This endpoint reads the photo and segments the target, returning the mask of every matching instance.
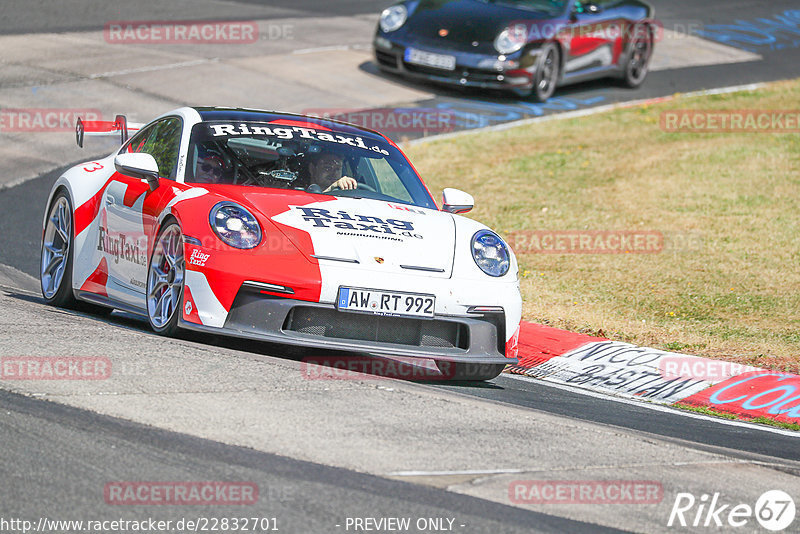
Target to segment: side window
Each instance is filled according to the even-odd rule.
[[[175,179],[180,143],[182,127],[181,120],[177,118],[168,118],[156,124],[156,130],[154,134],[148,137],[145,143],[144,151],[152,155],[157,162],[160,174],[164,177]]]
[[[182,131],[182,124],[179,118],[169,118],[160,121],[146,128],[133,137],[125,150],[133,153],[144,152],[153,156],[158,166],[160,175],[170,179],[175,179]]]
[[[124,149],[124,152],[129,153],[136,153],[143,152],[147,141],[150,136],[153,135],[158,124],[154,124],[142,130],[132,137]]]

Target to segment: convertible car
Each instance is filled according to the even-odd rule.
[[[448,379],[483,380],[497,376],[507,364],[516,362],[521,306],[517,262],[511,250],[497,234],[476,221],[457,215],[473,208],[472,196],[454,189],[444,189],[441,210],[409,161],[392,141],[381,134],[344,123],[284,113],[211,107],[175,109],[146,125],[132,125],[121,115],[115,121],[77,122],[78,145],[91,135],[119,136],[122,146],[105,158],[76,165],[56,180],[48,199],[43,224],[40,286],[46,302],[59,306],[96,306],[124,310],[146,317],[154,331],[168,336],[185,329],[287,344],[385,356],[426,358],[449,370]]]
[[[406,0],[384,10],[381,14],[373,44],[377,65],[381,70],[407,77],[456,86],[506,90],[542,102],[548,99],[558,86],[605,77],[618,78],[631,88],[639,87],[647,76],[657,30],[653,8],[640,0]]]

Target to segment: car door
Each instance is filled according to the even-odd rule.
[[[145,180],[116,173],[106,191],[104,201],[107,240],[109,240],[111,252],[106,254],[109,274],[107,289],[109,297],[137,307],[143,307],[146,288],[147,263],[149,259],[150,239],[161,211],[161,200],[173,186],[177,167],[182,129],[182,120],[177,117],[169,117],[153,123],[133,137],[119,152],[141,152],[151,154],[158,165],[160,177],[159,187],[152,191]]]
[[[624,22],[615,6],[620,2],[616,0],[596,0],[591,2],[583,1],[574,1],[570,18],[570,25],[568,29],[568,44],[565,51],[564,72],[565,76],[576,76],[609,69],[615,64],[620,53],[623,40],[622,36],[625,30]]]

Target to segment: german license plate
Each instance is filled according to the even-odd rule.
[[[341,311],[369,313],[380,315],[422,317],[434,317],[435,301],[435,296],[431,295],[346,287],[340,287],[337,300],[337,309]]]
[[[451,71],[456,69],[456,60],[455,56],[433,53],[413,48],[407,48],[405,52],[405,61],[409,63],[437,68]]]

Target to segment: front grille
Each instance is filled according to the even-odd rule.
[[[417,319],[342,312],[332,309],[303,306],[298,306],[293,308],[287,317],[283,329],[303,334],[330,338],[409,345],[413,346],[468,349],[469,345],[468,327],[464,324],[451,321]]]
[[[397,58],[395,55],[376,49],[375,52],[377,61],[381,64],[393,69],[397,69]]]
[[[455,81],[464,78],[471,82],[486,83],[498,83],[497,75],[503,73],[487,70],[459,67],[452,71],[402,62],[406,70],[413,73],[449,78]]]

